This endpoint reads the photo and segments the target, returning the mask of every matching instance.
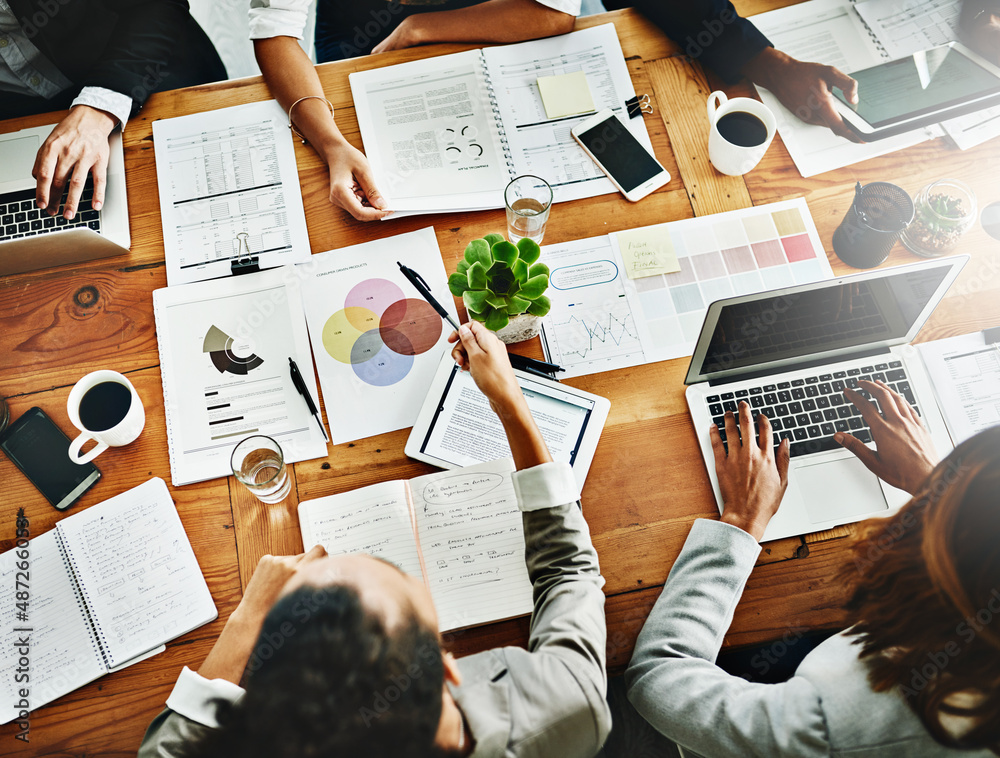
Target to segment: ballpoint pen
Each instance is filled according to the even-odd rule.
[[[455,330],[459,332],[459,327],[440,303],[431,295],[429,287],[420,275],[416,272],[397,261],[399,267],[402,273],[414,286],[418,292]],[[550,363],[514,354],[509,354],[511,365],[516,368],[547,379],[551,379],[550,372],[565,371],[560,366]]]
[[[299,370],[294,360],[289,356],[290,374],[294,385],[296,389],[305,399],[308,409],[318,422],[326,442],[330,442],[330,439],[320,417],[318,410],[306,386]]]
[[[404,276],[417,290],[420,295],[457,331],[459,331],[459,326],[451,317],[446,310],[432,295],[429,287],[420,275],[416,272],[397,261],[397,264]]]

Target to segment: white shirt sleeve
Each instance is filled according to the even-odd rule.
[[[577,502],[580,498],[579,487],[570,465],[564,462],[549,462],[513,473],[513,484],[519,508],[523,512],[555,507]]]
[[[166,702],[167,708],[193,721],[208,727],[215,728],[220,727],[216,718],[216,709],[212,701],[219,699],[227,700],[233,703],[237,702],[244,695],[244,689],[238,685],[223,679],[207,679],[185,666]]]
[[[538,3],[546,7],[575,16],[579,16],[581,12],[581,0],[534,0]]]
[[[106,88],[89,86],[82,88],[80,94],[73,100],[71,107],[77,105],[86,105],[106,112],[115,117],[123,129],[129,118],[133,103],[132,98],[127,95]]]
[[[251,0],[249,14],[250,39],[266,39],[279,36],[287,36],[302,40],[307,23],[310,6],[310,0]]]

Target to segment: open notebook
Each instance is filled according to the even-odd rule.
[[[512,483],[513,463],[507,459],[405,480],[391,481],[299,504],[299,517],[305,549],[320,543],[330,554],[367,553],[390,561],[409,574],[421,578],[429,588],[438,612],[441,632],[528,614],[532,611],[532,587],[526,571],[522,520]]]
[[[21,688],[28,690],[29,711],[35,709],[114,670],[137,662],[166,642],[216,618],[218,614],[164,480],[155,477],[139,486],[59,522],[53,530],[30,540],[27,548],[16,548],[0,555],[0,626],[4,631],[5,644],[0,647],[0,724],[18,717]],[[14,642],[27,639],[28,679],[18,678],[23,653]],[[15,593],[28,585],[28,601],[18,599]],[[23,571],[24,549],[28,554],[28,570]]]

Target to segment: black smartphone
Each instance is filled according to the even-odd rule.
[[[101,473],[93,463],[79,465],[73,462],[68,455],[70,440],[39,407],[33,407],[20,416],[0,437],[0,448],[56,509],[65,511],[101,478]]]

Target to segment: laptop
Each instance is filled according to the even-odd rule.
[[[791,455],[788,486],[779,510],[762,537],[764,541],[825,530],[834,526],[892,513],[909,500],[909,495],[880,481],[855,456],[834,442],[836,431],[851,432],[874,449],[865,420],[844,395],[844,388],[856,388],[859,380],[883,380],[915,406],[930,432],[939,455],[945,455],[952,447],[927,374],[916,350],[910,344],[969,258],[957,256],[716,301],[709,308],[685,379],[686,397],[718,506],[723,508],[708,429],[713,422],[720,426],[725,446],[724,415],[727,410],[737,411],[740,400],[748,402],[754,417],[763,412],[773,424],[773,445],[789,439]]]
[[[56,124],[52,124],[0,135],[0,276],[129,253],[130,240],[121,131],[115,129],[110,138],[110,151],[104,207],[98,212],[92,208],[93,185],[89,177],[75,218],[68,220],[61,217],[66,193],[61,200],[59,213],[53,218],[35,205],[35,181],[31,174],[37,152]]]

